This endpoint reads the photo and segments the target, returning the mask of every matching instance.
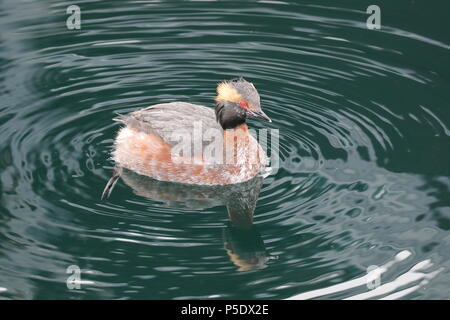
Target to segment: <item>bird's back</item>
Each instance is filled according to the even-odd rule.
[[[135,131],[147,134],[154,134],[160,137],[165,142],[171,145],[174,145],[179,142],[178,136],[189,134],[193,145],[196,140],[201,140],[201,146],[210,141],[204,141],[203,136],[208,129],[215,129],[222,134],[223,130],[216,120],[213,108],[209,108],[204,106],[183,102],[174,102],[170,103],[157,104],[116,118],[116,119]],[[199,131],[194,135],[194,129],[201,130],[201,135]]]

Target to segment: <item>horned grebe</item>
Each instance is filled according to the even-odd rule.
[[[112,157],[115,162],[115,169],[102,194],[102,198],[108,197],[121,174],[123,167],[135,172],[158,180],[200,185],[226,185],[244,182],[256,176],[266,165],[266,155],[262,148],[249,132],[245,119],[250,117],[259,118],[271,122],[270,118],[261,110],[259,94],[253,84],[241,77],[221,82],[217,85],[216,105],[215,109],[183,102],[157,104],[114,119],[124,124],[116,137]],[[188,143],[181,144],[180,139]]]

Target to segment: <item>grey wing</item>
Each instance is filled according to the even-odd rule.
[[[203,148],[211,142],[202,138],[205,136],[206,130],[212,128],[222,132],[222,127],[217,123],[213,108],[206,107],[183,102],[174,102],[154,105],[117,118],[117,120],[136,130],[151,134],[155,134],[161,137],[167,143],[173,145],[177,144],[180,140],[179,135],[191,134],[191,138],[192,144],[196,143],[201,140]],[[195,127],[196,132],[201,130],[201,135],[197,134],[193,135]]]

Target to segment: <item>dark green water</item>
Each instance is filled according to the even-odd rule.
[[[279,2],[218,2],[76,1],[81,8],[81,30],[66,30],[66,7],[74,2],[52,1],[5,1],[0,2],[0,298],[8,299],[165,299],[182,298],[283,299],[302,294],[299,298],[391,298],[416,299],[449,298],[450,276],[450,70],[449,1],[377,1],[381,8],[381,30],[366,29],[368,1]],[[242,74],[254,83],[261,95],[263,109],[273,120],[269,127],[280,129],[280,170],[263,181],[253,220],[253,226],[243,230],[233,227],[220,200],[228,191],[205,196],[209,201],[182,201],[197,190],[166,190],[164,186],[137,183],[138,192],[120,180],[110,200],[99,201],[113,165],[108,156],[118,126],[111,121],[116,112],[127,112],[156,103],[179,100],[211,106],[216,82]],[[347,281],[365,276],[369,266],[387,264],[378,291],[372,291],[364,284],[355,286]],[[72,264],[81,267],[81,290],[68,290],[66,268]],[[179,194],[178,204],[142,196],[150,188],[154,195]],[[263,128],[264,123],[252,122],[253,127]]]

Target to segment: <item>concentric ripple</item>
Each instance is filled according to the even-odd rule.
[[[387,19],[381,31],[367,31],[365,8],[357,4],[346,7],[326,7],[309,4],[290,4],[275,1],[255,3],[185,2],[181,11],[176,3],[156,3],[141,1],[108,3],[89,1],[78,2],[82,10],[82,30],[65,29],[65,3],[56,1],[0,3],[2,37],[0,41],[0,137],[0,298],[41,298],[184,299],[188,298],[281,299],[292,297],[315,298],[372,298],[376,295],[346,284],[353,279],[363,279],[369,265],[383,266],[405,249],[410,255],[408,264],[392,265],[382,280],[398,284],[388,298],[448,298],[450,257],[449,150],[450,124],[446,109],[449,103],[449,45],[438,32],[435,38]],[[110,151],[118,126],[112,120],[116,113],[125,113],[153,104],[178,100],[212,106],[216,82],[242,74],[254,83],[261,95],[263,109],[273,120],[269,127],[280,131],[280,168],[263,181],[224,190],[174,188],[130,174],[118,183],[110,200],[100,201],[101,192],[111,173]],[[232,216],[243,208],[233,207],[230,199],[254,198],[261,187],[253,217]],[[401,281],[412,266],[420,266],[427,260],[426,283],[406,288],[413,280]],[[82,269],[81,290],[68,290],[66,269],[73,264]],[[251,121],[251,126],[262,129],[266,124]],[[347,291],[334,290],[340,283]]]

